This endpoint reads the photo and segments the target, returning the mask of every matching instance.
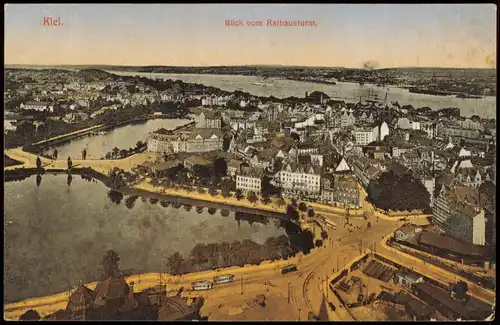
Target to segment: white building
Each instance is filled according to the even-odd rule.
[[[195,120],[196,128],[203,128],[220,129],[221,127],[221,120],[220,116],[216,113],[208,112],[201,112],[201,113],[195,116]]]
[[[277,175],[277,182],[282,189],[285,196],[303,195],[310,197],[318,197],[321,189],[321,168],[317,167],[300,165],[293,163],[285,166]]]
[[[156,132],[149,135],[147,146],[147,150],[150,152],[159,154],[168,153],[189,152],[187,153],[202,152],[221,150],[223,145],[223,136],[219,129],[196,129],[196,128],[189,132],[184,132],[176,134],[168,133],[164,134]]]
[[[390,131],[389,130],[388,124],[384,121],[380,126],[380,130],[379,134],[380,136],[380,140],[384,140],[385,137],[388,136]]]
[[[257,194],[261,192],[262,182],[263,173],[261,169],[253,168],[246,168],[248,169],[243,169],[241,173],[236,175],[236,189],[240,189],[244,191],[252,191],[257,193]]]
[[[219,105],[219,101],[217,96],[213,95],[211,96],[204,96],[202,99],[202,106],[215,106]]]
[[[19,106],[23,109],[28,110],[44,111],[48,111],[53,112],[53,106],[49,104],[51,103],[45,102],[26,102],[28,103],[23,103]]]
[[[411,128],[414,130],[421,130],[421,123],[417,121],[412,121],[411,124]]]
[[[357,145],[362,146],[366,145],[378,139],[378,127],[374,127],[373,129],[369,128],[358,128],[353,131],[353,132],[355,139]]]

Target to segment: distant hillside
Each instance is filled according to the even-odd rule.
[[[113,74],[107,72],[102,70],[90,68],[88,69],[83,69],[79,71],[78,70],[78,75],[85,76],[95,76],[102,77],[113,76]]]
[[[82,77],[86,80],[88,81],[92,81],[106,79],[113,79],[117,77],[116,75],[107,72],[99,69],[90,68],[88,69],[83,69],[79,71],[78,71],[77,75],[81,76]]]

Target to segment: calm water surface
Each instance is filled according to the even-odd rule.
[[[135,75],[152,78],[179,80],[191,83],[196,83],[219,88],[226,91],[232,91],[239,90],[259,96],[274,96],[279,98],[293,96],[304,97],[305,92],[322,91],[331,97],[351,101],[359,101],[360,96],[365,99],[374,99],[372,94],[376,94],[380,100],[384,100],[387,92],[387,101],[396,101],[402,105],[412,105],[416,107],[423,107],[427,106],[433,109],[438,109],[450,107],[459,107],[463,116],[468,116],[476,114],[482,117],[491,118],[496,117],[496,97],[489,96],[478,99],[462,99],[451,96],[437,96],[411,93],[406,89],[391,87],[380,87],[366,84],[362,86],[356,83],[339,83],[335,85],[320,84],[273,78],[267,79],[265,83],[273,83],[273,86],[267,86],[253,85],[257,82],[262,82],[259,77],[253,76],[223,75],[185,74],[172,74],[108,71],[115,74],[131,76]]]
[[[106,153],[110,152],[113,148],[117,147],[120,149],[128,149],[135,146],[139,140],[145,142],[149,133],[160,128],[171,129],[184,125],[191,121],[187,119],[153,119],[143,123],[123,126],[111,130],[107,133],[102,135],[87,136],[79,138],[52,148],[47,148],[44,153],[52,153],[55,148],[57,148],[59,157],[65,158],[69,156],[80,158],[82,150],[85,148],[87,151],[87,159],[99,159],[105,157]]]
[[[79,280],[90,282],[97,280],[102,273],[100,261],[106,250],[113,249],[119,252],[121,269],[131,269],[134,273],[167,271],[166,259],[177,250],[186,257],[197,243],[232,242],[238,240],[250,239],[263,245],[267,238],[283,235],[285,231],[277,226],[277,220],[272,219],[266,224],[242,222],[238,225],[233,212],[227,217],[223,217],[218,210],[213,216],[204,211],[199,215],[194,208],[189,212],[171,207],[165,208],[158,203],[154,204],[137,199],[132,210],[125,206],[125,197],[120,204],[112,203],[107,196],[109,189],[99,182],[88,182],[75,175],[69,187],[65,175],[43,175],[40,186],[36,187],[36,176],[21,181],[5,183],[4,232],[4,299],[9,301],[57,293],[77,284]]]

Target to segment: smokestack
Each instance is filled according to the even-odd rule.
[[[306,99],[308,96],[308,92],[306,90],[305,95]]]

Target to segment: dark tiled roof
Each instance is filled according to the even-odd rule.
[[[191,131],[190,136],[190,138],[194,139],[197,135],[200,135],[203,139],[207,139],[211,137],[211,136],[215,134],[218,138],[222,138],[223,135],[220,129],[196,128],[195,128]]]
[[[410,309],[419,316],[424,317],[428,317],[434,313],[434,308],[426,304],[419,300],[404,292],[399,292],[401,293],[397,294],[393,301],[394,303],[403,305]]]
[[[194,156],[191,156],[186,159],[185,158],[185,162],[188,162],[194,165],[211,165],[211,162],[206,159],[202,157],[197,155],[192,155]]]
[[[413,285],[418,290],[424,292],[431,296],[441,304],[445,306],[454,312],[462,318],[466,320],[477,320],[477,311],[472,308],[474,308],[473,304],[465,304],[459,301],[453,299],[447,292],[440,288],[429,283],[424,282]]]
[[[486,257],[489,255],[486,247],[467,243],[458,241],[452,238],[432,233],[426,232],[422,232],[419,237],[418,242],[420,244],[436,247],[436,248],[445,250],[450,252],[468,256]]]
[[[95,289],[96,304],[98,302],[105,301],[110,299],[119,298],[125,297],[129,290],[129,286],[128,285],[123,277],[111,277],[106,280],[99,282]]]
[[[93,294],[95,293],[84,285],[79,285],[75,291],[71,295],[68,301],[67,310],[72,311],[77,311],[83,308],[88,309],[86,308],[91,308],[94,299]]]

